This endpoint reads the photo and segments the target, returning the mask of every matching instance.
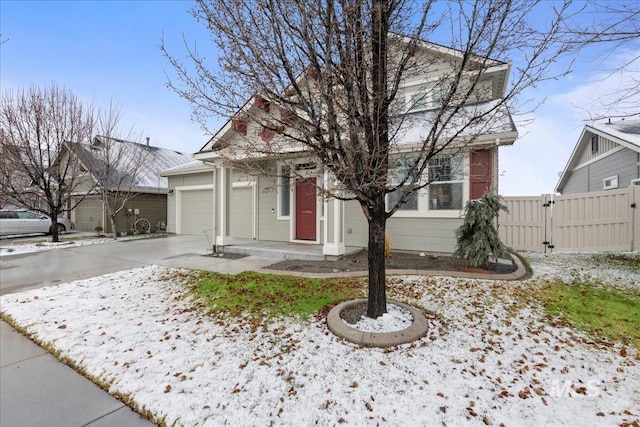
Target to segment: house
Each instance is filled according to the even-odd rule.
[[[640,120],[621,120],[623,121],[593,124],[585,126],[562,173],[554,191],[563,194],[587,193],[628,187],[632,185],[640,185]]]
[[[193,159],[191,155],[150,145],[147,137],[147,145],[134,142],[100,136],[96,136],[90,144],[74,143],[66,143],[69,155],[74,156],[79,160],[82,170],[85,174],[85,182],[80,185],[73,196],[77,199],[86,196],[71,212],[71,218],[76,224],[76,229],[80,231],[94,231],[97,226],[103,227],[105,232],[111,232],[105,204],[95,185],[101,185],[114,192],[118,190],[117,186],[125,182],[135,195],[127,201],[124,209],[116,215],[116,226],[118,231],[123,232],[132,229],[136,220],[144,217],[153,228],[161,221],[166,222],[168,183],[167,178],[159,176],[160,171],[180,165],[191,163]],[[112,171],[107,177],[104,176],[106,147],[125,151],[128,157],[143,159],[132,183],[128,177],[122,178],[129,171],[121,170]],[[122,168],[122,163],[116,165]]]
[[[288,111],[277,110],[259,95],[255,95],[193,157],[200,161],[187,168],[177,168],[160,173],[168,178],[171,196],[168,207],[169,231],[181,234],[200,234],[211,229],[217,246],[233,245],[235,239],[247,239],[321,245],[325,256],[342,256],[346,246],[366,247],[368,240],[368,224],[358,202],[325,197],[319,189],[331,179],[318,160],[293,144],[280,141],[277,126],[269,129],[250,119],[262,113],[279,115],[279,123],[287,123]],[[462,223],[461,213],[466,201],[480,197],[489,189],[498,186],[498,147],[513,144],[518,134],[509,112],[501,107],[493,120],[459,133],[456,140],[460,142],[455,150],[445,151],[431,159],[427,173],[432,183],[409,200],[387,222],[387,230],[393,250],[426,251],[440,253],[453,253],[456,245],[454,232]],[[436,93],[434,87],[440,75],[412,76],[404,82],[392,110],[404,118],[397,133],[396,152],[406,157],[419,146],[433,116]],[[504,95],[510,68],[510,63],[486,60],[482,74],[482,94],[461,110],[466,113],[477,114],[494,109]],[[417,54],[427,57],[435,70],[446,70],[446,65],[459,59],[461,52],[422,41]],[[271,147],[278,146],[279,154],[244,158],[243,143],[252,138]],[[250,162],[258,169],[272,173],[253,172],[241,166]]]

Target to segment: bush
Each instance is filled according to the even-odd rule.
[[[94,228],[94,230],[99,236],[103,231],[103,227],[99,225]]]
[[[497,228],[497,220],[501,210],[507,211],[507,207],[503,204],[500,196],[492,191],[484,194],[480,199],[467,202],[464,209],[464,222],[456,231],[457,246],[454,255],[467,260],[467,265],[478,266],[488,263],[492,257],[496,258],[505,256],[508,252],[506,246],[500,241]]]
[[[128,230],[126,234],[129,236],[134,235],[134,230]]]

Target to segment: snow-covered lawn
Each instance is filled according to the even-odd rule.
[[[168,425],[409,425],[618,425],[640,421],[640,359],[635,349],[591,343],[589,339],[568,328],[551,324],[538,307],[520,298],[531,293],[541,281],[568,274],[601,277],[604,283],[638,286],[640,272],[610,269],[603,273],[579,257],[531,255],[531,264],[538,274],[525,282],[500,282],[445,278],[400,277],[390,287],[390,296],[427,309],[431,332],[419,342],[384,350],[358,347],[332,336],[323,319],[282,320],[259,326],[242,319],[225,320],[207,314],[192,300],[183,281],[190,276],[185,271],[153,266],[2,297],[0,310],[31,337],[155,421]]]
[[[70,240],[63,237],[61,242],[54,243],[49,241],[22,243],[24,242],[20,242],[0,241],[0,257],[8,255],[12,255],[30,253],[54,249],[63,249],[73,247],[77,247],[89,245],[106,243],[113,240],[106,238],[96,238],[84,239]]]

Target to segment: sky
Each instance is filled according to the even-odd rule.
[[[53,83],[70,90],[82,100],[106,109],[112,103],[119,105],[122,115],[121,125],[127,133],[142,138],[149,136],[152,145],[189,153],[197,152],[209,138],[191,118],[191,106],[165,86],[169,76],[174,76],[172,68],[159,48],[163,38],[170,52],[178,56],[184,53],[183,40],[205,42],[209,37],[208,33],[188,12],[195,4],[190,1],[52,1],[31,1],[1,0],[0,8],[0,90],[19,89],[33,84],[43,87]],[[546,101],[534,113],[515,117],[520,137],[512,147],[501,147],[499,157],[500,193],[505,196],[529,196],[552,192],[589,116],[604,97],[616,92],[640,70],[637,65],[625,73],[610,73],[619,65],[638,55],[640,43],[614,50],[609,44],[595,47],[577,57],[571,74],[559,80],[545,83],[522,95],[537,102]],[[220,126],[227,120],[220,118]]]

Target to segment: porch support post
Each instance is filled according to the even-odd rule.
[[[222,246],[230,245],[233,243],[233,239],[230,235],[230,209],[231,185],[232,181],[231,177],[232,169],[225,167],[219,167],[217,170],[217,189],[216,193],[217,197],[217,206],[218,210],[217,214],[216,233],[216,246]]]
[[[346,252],[344,241],[344,201],[333,198],[326,201],[325,210],[325,221],[323,255],[330,257],[342,257]]]

